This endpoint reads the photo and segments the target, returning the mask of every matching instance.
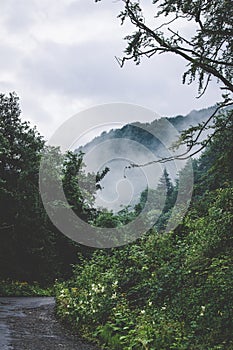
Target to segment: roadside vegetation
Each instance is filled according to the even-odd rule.
[[[24,281],[19,281],[4,280],[0,281],[0,297],[16,297],[21,296],[19,297],[25,296],[23,297],[42,296],[53,296],[54,294],[54,290],[53,286],[51,287],[44,288],[39,285],[38,282],[31,283],[29,284],[28,282]]]
[[[209,349],[233,349],[233,288],[232,284],[233,274],[233,247],[232,243],[233,211],[233,196],[232,177],[228,177],[232,166],[232,157],[229,145],[232,145],[232,133],[228,130],[215,138],[195,165],[195,192],[189,212],[181,225],[171,232],[163,233],[154,228],[143,237],[134,243],[124,247],[95,252],[91,260],[85,260],[74,268],[74,276],[68,281],[56,284],[57,314],[67,324],[88,339],[95,340],[104,347],[111,349],[188,349],[198,350]]]

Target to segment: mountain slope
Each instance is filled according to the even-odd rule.
[[[100,136],[96,137],[90,142],[76,150],[76,152],[81,151],[85,153],[84,160],[87,166],[87,171],[93,171],[95,172],[103,170],[106,166],[110,168],[110,171],[102,181],[102,191],[98,194],[95,205],[118,211],[124,206],[134,206],[139,200],[141,192],[147,187],[155,188],[164,171],[164,166],[160,164],[154,164],[150,166],[131,169],[126,168],[132,163],[143,164],[171,155],[170,147],[177,138],[179,132],[191,126],[207,120],[214,111],[215,106],[198,111],[192,111],[186,116],[179,115],[175,117],[163,118],[157,119],[150,123],[144,123],[136,122],[131,124],[127,124],[120,129],[113,129],[108,132],[103,132]],[[166,163],[166,167],[171,178],[174,180],[179,172],[185,165],[184,161]]]

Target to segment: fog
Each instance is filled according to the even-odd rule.
[[[168,143],[171,147],[171,143],[175,141],[173,136],[169,142],[166,139],[166,147],[153,136],[154,142],[150,143],[150,148],[143,145],[143,141],[139,142],[128,138],[116,138],[105,139],[110,134],[104,134],[105,137],[99,137],[99,144],[92,143],[87,145],[86,150],[83,146],[82,151],[86,152],[84,156],[84,162],[86,166],[85,172],[102,172],[107,166],[110,170],[101,182],[102,189],[97,192],[95,205],[102,208],[106,208],[115,212],[119,211],[123,207],[128,206],[132,208],[139,202],[140,198],[141,192],[147,188],[155,189],[162,177],[165,166],[172,180],[174,181],[178,173],[184,164],[184,162],[179,163],[179,167],[175,162],[170,162],[166,164],[155,163],[162,157],[171,155],[167,148]],[[139,166],[152,162],[152,164],[145,166]],[[140,165],[132,168],[132,164]]]

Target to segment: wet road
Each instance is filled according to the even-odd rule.
[[[0,298],[0,350],[53,350],[57,349],[68,350],[97,350],[97,348],[89,344],[83,343],[78,337],[68,332],[56,319],[54,315],[54,309],[55,303],[54,298],[42,297],[43,298],[33,297],[16,297],[12,298]]]

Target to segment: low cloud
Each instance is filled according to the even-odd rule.
[[[124,68],[120,68],[114,56],[121,56],[124,48],[123,38],[127,32],[128,27],[121,27],[119,21],[116,17],[121,7],[121,2],[111,3],[101,2],[95,5],[94,1],[52,0],[33,0],[29,2],[25,0],[3,0],[0,5],[1,18],[0,23],[0,91],[5,92],[15,90],[21,99],[26,116],[30,115],[30,120],[38,126],[39,130],[47,136],[64,120],[83,109],[98,104],[120,101],[142,105],[164,115],[185,114],[191,110],[209,106],[215,103],[220,96],[214,84],[210,88],[208,94],[201,100],[195,100],[195,87],[181,86],[181,75],[185,68],[185,62],[170,55],[159,56],[143,61],[140,66],[135,66],[133,62],[128,62]]]

